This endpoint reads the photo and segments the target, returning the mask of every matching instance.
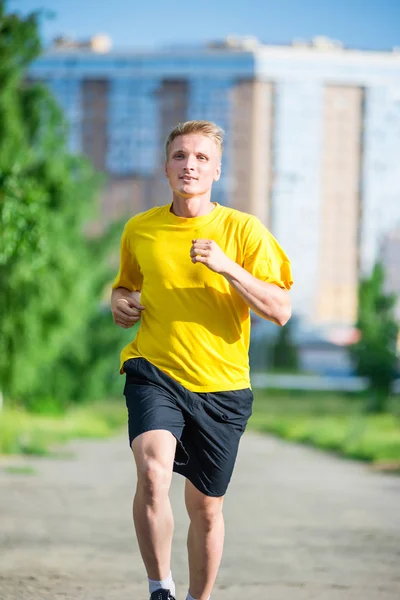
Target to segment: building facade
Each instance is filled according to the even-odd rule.
[[[102,199],[104,221],[124,213],[132,214],[171,200],[164,174],[164,147],[167,134],[177,122],[189,119],[213,120],[226,130],[222,175],[213,192],[214,201],[257,215],[273,233],[291,258],[296,282],[292,293],[294,312],[314,322],[343,324],[355,322],[358,278],[371,270],[384,237],[400,220],[400,52],[368,52],[343,49],[339,44],[317,38],[313,43],[279,47],[230,41],[198,50],[178,50],[143,54],[99,53],[88,50],[58,48],[49,51],[32,65],[29,76],[45,82],[54,91],[70,125],[70,150],[87,154],[97,168],[108,173],[108,183]]]
[[[397,302],[395,310],[397,319],[400,323],[400,226],[397,227],[389,231],[382,241],[380,249],[380,260],[385,266],[385,290],[387,293],[395,295],[397,298]],[[400,330],[399,332],[399,350],[400,348]]]

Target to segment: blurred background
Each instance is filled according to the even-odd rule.
[[[123,223],[132,215],[170,201],[170,191],[163,174],[165,138],[179,120],[212,119],[226,131],[222,176],[213,189],[213,201],[256,215],[269,228],[292,260],[295,283],[292,291],[293,317],[284,329],[253,317],[250,359],[256,389],[278,390],[280,408],[286,398],[294,415],[293,398],[300,393],[304,411],[384,413],[389,419],[382,445],[391,449],[379,457],[400,459],[399,390],[400,253],[400,11],[398,0],[318,2],[205,0],[195,6],[183,1],[142,3],[119,0],[104,4],[91,0],[18,0],[1,3],[0,175],[1,194],[0,301],[0,386],[5,405],[26,407],[30,412],[64,411],[71,405],[121,395],[122,381],[118,374],[118,351],[133,335],[114,327],[109,310],[109,288],[118,264],[118,245]],[[274,422],[261,426],[278,431]],[[336,436],[330,447],[340,446]]]

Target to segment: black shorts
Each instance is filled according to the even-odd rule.
[[[250,388],[233,391],[225,391],[209,393],[196,393],[190,391],[164,373],[144,358],[134,358],[125,362],[126,383],[124,391],[128,413],[129,444],[139,435],[150,430],[166,430],[171,432],[178,441],[176,451],[173,470],[189,479],[197,489],[208,496],[220,497],[224,495],[231,479],[240,440],[252,411],[253,395]]]

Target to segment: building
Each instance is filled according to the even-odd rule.
[[[388,293],[396,295],[398,300],[396,307],[396,318],[400,323],[400,226],[391,230],[390,230],[383,239],[380,250],[380,258],[384,267],[385,273],[385,288]],[[399,338],[399,350],[400,348],[400,336]]]
[[[109,174],[108,190],[103,199],[105,220],[126,211],[133,213],[168,201],[170,196],[164,175],[164,142],[168,131],[179,121],[190,119],[208,119],[216,122],[226,130],[226,146],[221,179],[215,187],[213,200],[256,214],[273,232],[292,260],[296,282],[292,294],[294,309],[299,315],[318,323],[352,323],[355,318],[359,274],[370,271],[377,256],[383,236],[400,221],[400,170],[397,165],[400,154],[400,51],[373,52],[345,49],[339,42],[317,37],[310,43],[296,39],[291,46],[271,46],[259,44],[257,40],[232,38],[197,49],[179,49],[148,53],[128,53],[106,52],[104,38],[100,44],[77,46],[60,42],[32,65],[29,76],[46,82],[55,93],[70,123],[70,149],[88,154],[98,169]]]

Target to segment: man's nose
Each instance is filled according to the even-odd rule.
[[[194,169],[194,160],[191,156],[187,157],[187,158],[183,167],[185,171],[189,171]]]

